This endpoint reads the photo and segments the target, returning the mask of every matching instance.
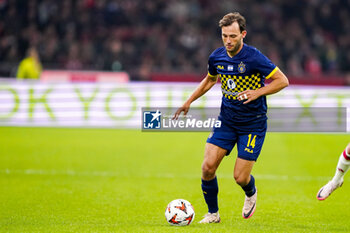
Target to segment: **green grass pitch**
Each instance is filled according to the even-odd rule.
[[[338,158],[349,140],[349,134],[306,134],[268,133],[259,159],[253,170],[259,192],[256,212],[251,219],[245,220],[241,216],[244,193],[234,181],[232,177],[232,170],[236,156],[236,151],[224,159],[218,171],[220,213],[223,221],[219,224],[201,225],[197,223],[207,210],[202,195],[200,185],[201,165],[207,133],[147,133],[136,130],[44,128],[0,127],[0,232],[350,232],[350,173],[345,178],[344,185],[326,200],[321,202],[316,199],[317,190],[333,176]],[[167,203],[176,198],[188,199],[193,205],[196,212],[195,221],[190,226],[182,227],[171,226],[165,221],[164,213]]]

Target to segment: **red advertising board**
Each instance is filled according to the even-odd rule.
[[[129,82],[129,77],[128,73],[124,72],[110,72],[88,71],[72,71],[52,70],[44,70],[41,75],[40,80],[44,82],[105,82],[120,83],[124,83]]]

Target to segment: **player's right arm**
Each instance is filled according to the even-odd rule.
[[[173,119],[178,119],[178,117],[181,113],[183,111],[185,116],[189,110],[191,103],[203,95],[216,84],[218,78],[217,75],[213,76],[208,73],[204,79],[201,82],[192,94],[186,101],[176,112],[174,115]]]

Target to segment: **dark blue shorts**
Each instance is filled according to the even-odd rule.
[[[239,126],[228,122],[219,118],[222,123],[220,128],[214,128],[207,140],[207,142],[218,146],[222,148],[227,150],[226,156],[230,154],[234,146],[237,144],[238,157],[247,160],[252,161],[256,161],[260,154],[265,137],[266,133],[267,125],[266,120],[255,122],[253,122],[254,127],[250,130],[246,127],[242,131]]]

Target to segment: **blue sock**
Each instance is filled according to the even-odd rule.
[[[208,206],[208,209],[210,213],[216,213],[218,210],[218,203],[217,199],[218,191],[218,186],[217,179],[215,176],[215,178],[209,181],[202,180],[202,185],[201,185],[203,192],[204,198]]]
[[[246,195],[246,196],[250,197],[254,195],[256,191],[255,184],[255,180],[253,176],[254,175],[250,175],[251,178],[249,183],[245,186],[241,188],[244,190],[244,191]]]

